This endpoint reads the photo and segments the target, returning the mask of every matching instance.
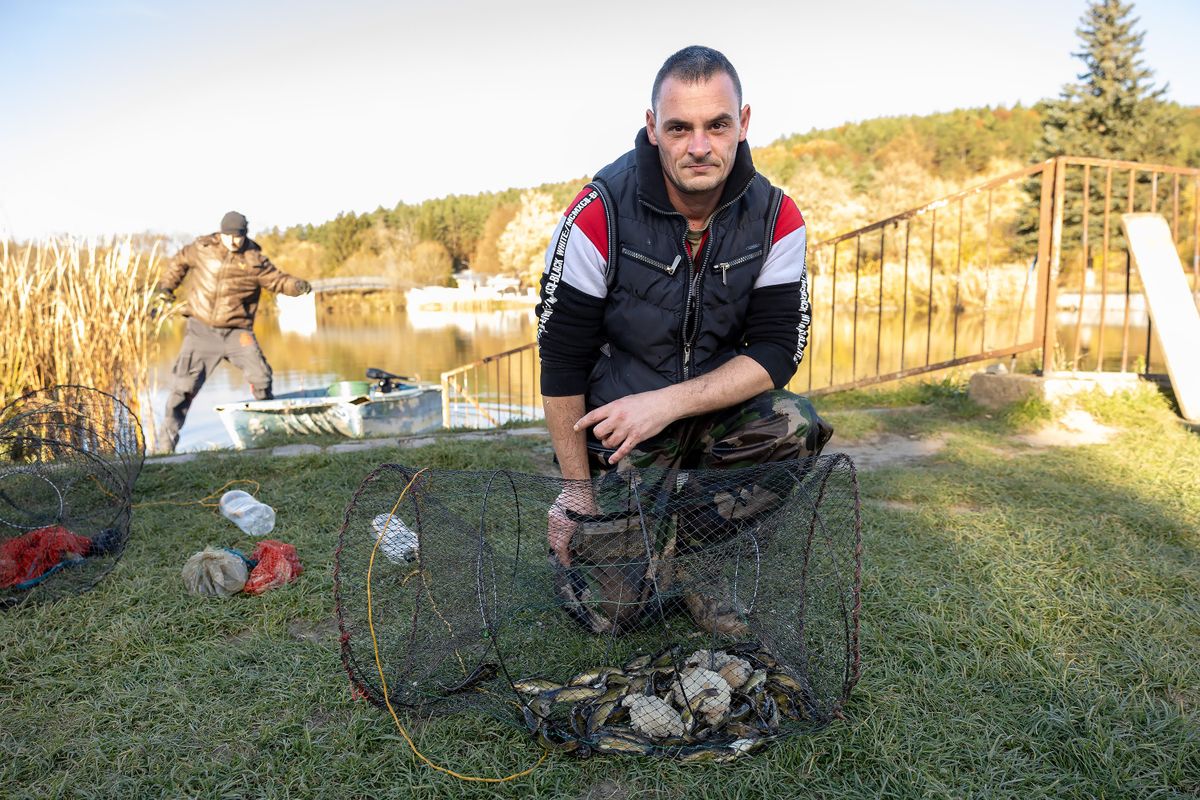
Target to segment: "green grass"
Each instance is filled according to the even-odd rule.
[[[1005,422],[1013,428],[1023,430],[1033,429],[1045,424],[1053,419],[1055,411],[1053,405],[1039,397],[1032,395],[1023,400],[1012,404],[1005,408],[1002,415]]]
[[[951,385],[914,390],[922,409],[876,416],[883,431],[945,433],[947,447],[933,460],[861,474],[864,527],[862,655],[865,671],[841,722],[732,765],[693,765],[603,756],[580,762],[552,754],[531,776],[499,787],[462,783],[417,764],[386,713],[350,697],[332,626],[332,547],[345,505],[357,484],[376,464],[392,459],[419,466],[544,469],[546,444],[538,440],[440,442],[422,449],[272,459],[202,457],[188,465],[147,467],[138,486],[138,500],[201,497],[231,478],[254,478],[280,514],[276,536],[296,544],[306,570],[298,583],[255,599],[205,600],[184,595],[178,572],[186,556],[208,544],[253,547],[227,521],[200,507],[149,506],[136,510],[132,543],[117,570],[86,596],[0,614],[0,796],[681,798],[830,797],[1196,797],[1200,785],[1200,437],[1178,426],[1161,397],[1150,391],[1119,399],[1088,397],[1082,403],[1101,421],[1124,429],[1113,446],[1035,450],[1012,444],[1012,433],[1041,419],[1039,408],[985,415]],[[520,731],[490,719],[458,716],[414,725],[422,751],[438,762],[470,774],[499,775],[532,765],[541,754]],[[840,408],[876,405],[854,399]]]
[[[820,410],[837,411],[870,408],[901,408],[919,405],[938,404],[943,407],[962,404],[966,399],[966,382],[962,376],[954,373],[936,381],[910,379],[877,387],[832,393],[821,397],[816,402]]]

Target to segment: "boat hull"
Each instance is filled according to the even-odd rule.
[[[442,400],[440,386],[421,385],[385,393],[373,391],[368,394],[328,398],[323,391],[294,392],[271,400],[238,402],[215,407],[235,448],[240,449],[258,446],[268,439],[301,437],[319,434],[334,434],[353,439],[418,434],[439,429],[442,422]]]

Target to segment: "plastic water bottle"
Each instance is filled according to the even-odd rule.
[[[221,513],[236,524],[242,531],[251,536],[264,536],[274,529],[276,514],[273,508],[260,502],[243,490],[230,490],[222,496],[219,503]]]
[[[416,560],[418,555],[418,536],[397,517],[384,513],[375,517],[372,522],[373,538],[378,540],[382,534],[379,548],[392,563],[408,563]]]

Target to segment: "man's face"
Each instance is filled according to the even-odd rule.
[[[731,78],[726,73],[716,73],[709,80],[698,83],[686,83],[672,76],[662,82],[656,109],[647,110],[646,124],[650,142],[658,146],[664,173],[671,185],[681,194],[698,195],[720,190],[731,171],[739,142],[745,141],[750,117],[750,106],[738,107],[738,98]]]
[[[239,251],[245,242],[245,237],[240,235],[221,233],[220,236],[221,241],[226,248],[231,251]]]

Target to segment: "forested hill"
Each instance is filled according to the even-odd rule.
[[[958,110],[924,116],[884,117],[786,137],[754,150],[757,167],[785,181],[806,162],[813,162],[847,177],[867,179],[876,168],[899,161],[909,162],[947,179],[959,179],[984,173],[994,161],[1024,162],[1032,160],[1041,132],[1041,116],[1037,108],[1013,107]]]
[[[922,116],[880,118],[786,137],[753,150],[757,168],[795,197],[809,223],[810,239],[818,239],[851,229],[1038,160],[1044,111],[1041,106],[958,110]],[[345,213],[323,224],[296,226],[257,237],[273,260],[287,270],[308,277],[354,274],[389,275],[411,285],[448,283],[452,272],[466,267],[483,274],[516,273],[533,283],[540,273],[547,236],[567,203],[588,176],[581,176],[556,184],[471,195],[455,195],[363,214]],[[1200,166],[1200,107],[1180,108],[1173,163]]]

